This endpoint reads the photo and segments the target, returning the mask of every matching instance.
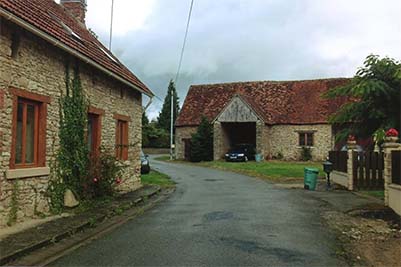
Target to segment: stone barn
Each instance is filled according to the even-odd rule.
[[[328,123],[328,118],[344,103],[344,99],[328,100],[322,98],[322,94],[334,87],[345,84],[349,79],[341,78],[331,79],[308,80],[302,81],[282,81],[242,82],[191,86],[185,100],[180,114],[176,121],[176,135],[175,139],[176,155],[177,159],[189,159],[191,135],[195,132],[203,114],[214,126],[214,159],[216,160],[224,158],[225,153],[232,147],[238,144],[251,144],[255,146],[256,152],[262,154],[265,159],[280,158],[287,160],[298,160],[301,156],[302,147],[309,147],[313,160],[322,160],[326,158],[327,152],[334,147],[334,138],[336,129]]]

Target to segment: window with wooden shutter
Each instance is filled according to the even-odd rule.
[[[128,121],[118,120],[117,119],[116,136],[116,155],[117,159],[122,160],[128,160],[128,144],[129,146],[128,137]]]

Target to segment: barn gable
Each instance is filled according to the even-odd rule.
[[[253,109],[243,98],[236,94],[228,104],[217,117],[216,120],[220,122],[255,122],[261,119],[259,117]]]

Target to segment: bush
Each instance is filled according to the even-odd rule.
[[[85,185],[84,184],[86,197],[90,198],[97,197],[109,196],[113,195],[115,190],[116,186],[122,183],[123,181],[121,177],[126,166],[122,163],[117,160],[110,152],[105,152],[102,150],[98,155],[91,158],[89,170],[89,176]]]
[[[304,161],[308,161],[312,159],[311,149],[308,147],[304,146],[303,148],[302,146],[301,156],[301,160]]]
[[[280,160],[282,160],[284,157],[281,151],[279,152],[274,156],[273,155],[273,159]]]
[[[200,125],[199,125],[196,133],[192,135],[191,144],[190,159],[192,162],[209,161],[213,161],[213,130],[212,126],[209,122],[206,117],[203,116]]]

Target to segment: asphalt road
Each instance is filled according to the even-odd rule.
[[[116,230],[58,260],[51,265],[58,266],[340,266],[345,264],[335,258],[335,253],[337,249],[334,235],[328,232],[320,219],[321,203],[311,198],[309,193],[299,190],[280,189],[269,183],[243,175],[197,167],[164,163],[152,161],[153,167],[171,176],[177,183],[177,190],[171,197],[143,215],[132,220]]]

